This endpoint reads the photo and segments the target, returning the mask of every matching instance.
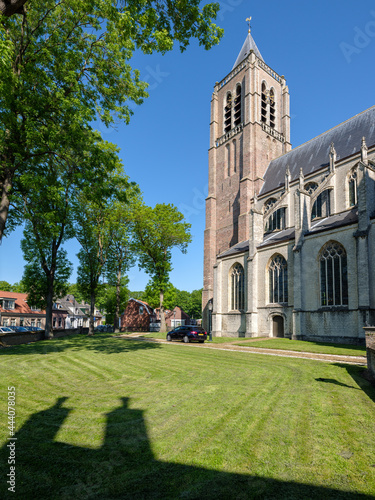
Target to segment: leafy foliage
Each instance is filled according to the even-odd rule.
[[[189,2],[152,0],[119,2],[112,0],[34,0],[26,3],[21,15],[0,18],[0,48],[2,55],[0,66],[0,240],[4,232],[11,202],[17,202],[17,184],[27,185],[24,178],[43,173],[46,162],[52,159],[68,161],[72,150],[75,154],[86,151],[84,135],[91,130],[91,123],[98,118],[107,126],[114,125],[117,119],[128,122],[132,113],[128,105],[130,101],[140,105],[147,96],[147,83],[140,81],[139,72],[128,63],[137,48],[147,54],[157,51],[164,53],[177,41],[182,51],[188,46],[190,38],[195,38],[207,49],[218,42],[223,33],[212,22],[219,8],[218,4],[205,5],[201,10],[199,0]],[[18,221],[13,218],[7,223],[10,230]]]
[[[171,258],[172,260],[172,249],[177,248],[186,253],[188,244],[191,240],[190,229],[191,225],[185,222],[183,215],[179,212],[175,206],[168,204],[158,204],[153,208],[147,206],[143,204],[137,204],[134,210],[134,222],[135,244],[138,251],[139,266],[150,275],[153,287],[159,291],[161,316],[161,331],[165,331],[164,303],[164,292],[167,290],[169,281],[169,274],[172,269]]]
[[[28,223],[25,229],[25,237],[21,242],[21,246],[27,263],[25,267],[22,282],[24,289],[28,295],[28,300],[31,305],[44,309],[50,306],[52,311],[52,302],[61,297],[67,293],[68,281],[72,271],[72,266],[67,257],[67,251],[60,249],[54,254],[50,245],[46,245],[42,248],[43,256],[39,253],[40,243],[38,244],[35,237],[27,230],[29,225]],[[50,273],[45,273],[45,268],[50,269],[55,267],[53,278],[53,286],[51,286],[51,278]],[[47,299],[51,293],[50,300]]]

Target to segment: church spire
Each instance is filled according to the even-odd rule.
[[[263,58],[251,34],[251,27],[250,23],[252,18],[250,17],[245,20],[247,21],[249,26],[248,30],[248,34],[243,45],[241,50],[236,60],[232,69],[233,69],[245,59],[249,54],[251,50],[253,50],[256,56],[263,61]]]

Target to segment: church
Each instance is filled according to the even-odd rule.
[[[360,343],[364,340],[363,326],[375,322],[375,105],[293,150],[290,141],[289,91],[285,78],[269,67],[263,58],[250,31],[229,75],[215,85],[211,103],[209,164],[209,189],[206,201],[206,224],[204,246],[203,316],[205,325],[216,336],[249,337],[283,337],[303,340]]]

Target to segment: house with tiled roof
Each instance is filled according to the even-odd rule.
[[[0,291],[0,318],[1,326],[6,326],[10,327],[14,326],[35,327],[45,328],[45,324],[46,314],[44,310],[41,310],[28,303],[28,294],[23,293]]]

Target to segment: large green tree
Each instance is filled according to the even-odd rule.
[[[48,238],[45,242],[41,239],[37,240],[30,229],[30,224],[28,221],[24,232],[25,236],[21,243],[21,245],[26,263],[22,280],[25,289],[28,296],[28,303],[33,306],[46,310],[46,320],[45,335],[47,339],[53,337],[52,324],[52,314],[53,302],[67,293],[68,281],[72,271],[72,264],[68,261],[66,250],[60,249],[55,253],[53,244],[51,245]]]
[[[132,111],[128,108],[129,100],[139,105],[147,95],[145,82],[140,81],[139,73],[128,64],[136,48],[147,54],[157,51],[163,53],[172,49],[175,40],[184,51],[192,37],[207,49],[219,41],[223,31],[212,24],[220,5],[211,4],[201,7],[199,0],[186,1],[174,0],[129,0],[125,2],[114,0],[33,0],[24,4],[9,0],[15,9],[4,9],[5,15],[0,17],[0,240],[7,225],[10,230],[14,221],[7,218],[12,214],[11,203],[16,201],[18,193],[16,187],[25,174],[40,175],[48,158],[69,160],[70,150],[81,151],[82,135],[97,118],[109,127],[117,119],[128,122]],[[10,15],[18,10],[20,15]]]
[[[121,290],[127,280],[123,281],[129,269],[135,264],[136,252],[133,235],[134,235],[133,228],[134,223],[132,206],[135,202],[140,200],[140,195],[138,186],[133,185],[127,192],[126,201],[115,201],[111,208],[110,219],[112,239],[106,267],[106,274],[109,284],[115,287],[116,306],[113,317],[114,330],[119,332],[119,321],[121,308],[124,304],[123,302],[124,294],[121,294]]]
[[[190,229],[191,225],[184,221],[183,215],[179,212],[175,206],[168,204],[157,204],[154,208],[141,204],[135,208],[134,215],[134,228],[135,240],[139,256],[139,265],[150,277],[154,287],[159,291],[159,298],[161,322],[161,331],[166,331],[164,308],[164,294],[169,282],[169,275],[172,269],[172,249],[177,248],[186,253],[188,244],[191,240]]]
[[[77,283],[80,291],[90,304],[89,334],[92,335],[94,331],[94,318],[95,300],[100,286],[100,278],[107,274],[109,261],[113,251],[113,243],[118,234],[119,223],[116,217],[117,212],[112,209],[117,202],[126,203],[126,192],[134,187],[128,180],[127,176],[121,173],[121,165],[118,163],[118,168],[99,183],[87,187],[75,195],[74,212],[74,226],[75,236],[80,244],[81,248],[78,254],[79,262]]]

